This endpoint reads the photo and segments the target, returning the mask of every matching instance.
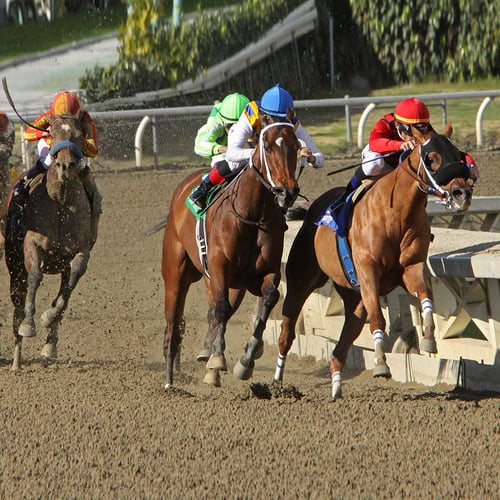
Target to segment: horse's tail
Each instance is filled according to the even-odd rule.
[[[144,231],[144,235],[146,236],[150,236],[156,233],[165,227],[167,222],[168,216],[168,215],[155,225],[148,229]]]

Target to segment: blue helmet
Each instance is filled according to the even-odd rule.
[[[260,110],[266,114],[275,117],[284,118],[286,117],[288,108],[293,108],[294,106],[293,98],[289,92],[277,84],[277,85],[267,90],[262,96],[260,104]]]

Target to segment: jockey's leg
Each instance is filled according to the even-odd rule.
[[[46,174],[48,166],[46,166],[40,158],[30,168],[23,177],[21,177],[15,185],[13,189],[13,194],[12,203],[15,204],[23,210],[25,206],[31,185],[31,181],[41,174]]]
[[[82,184],[90,203],[91,211],[91,238],[94,243],[97,238],[98,225],[100,216],[102,212],[102,198],[89,167],[85,166],[80,173]]]
[[[223,183],[230,175],[232,173],[226,160],[223,160],[216,163],[212,169],[207,175],[203,177],[201,182],[197,188],[191,193],[190,200],[201,209],[205,208],[206,201],[211,189],[215,186]]]
[[[345,203],[348,195],[358,188],[361,184],[363,180],[367,178],[361,166],[356,171],[347,185],[344,191],[339,198],[335,200],[331,210],[333,213],[338,214]]]

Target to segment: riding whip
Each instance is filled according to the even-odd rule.
[[[21,121],[25,124],[30,127],[41,131],[46,132],[46,130],[38,127],[30,123],[21,116],[18,112],[15,106],[9,91],[8,89],[6,77],[2,77],[2,84],[5,94],[10,105],[15,113]]]
[[[343,172],[364,164],[364,163],[368,163],[373,161],[375,159],[373,159],[372,159],[360,162],[347,166],[341,168],[327,173],[327,176]],[[377,159],[389,157],[400,153],[400,152],[401,151],[397,150],[392,152],[391,152],[376,158],[374,158]]]

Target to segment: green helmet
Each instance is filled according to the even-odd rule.
[[[219,109],[219,114],[225,124],[233,124],[237,122],[246,105],[249,103],[249,99],[245,96],[241,94],[237,93],[233,93],[226,96],[223,100]]]

